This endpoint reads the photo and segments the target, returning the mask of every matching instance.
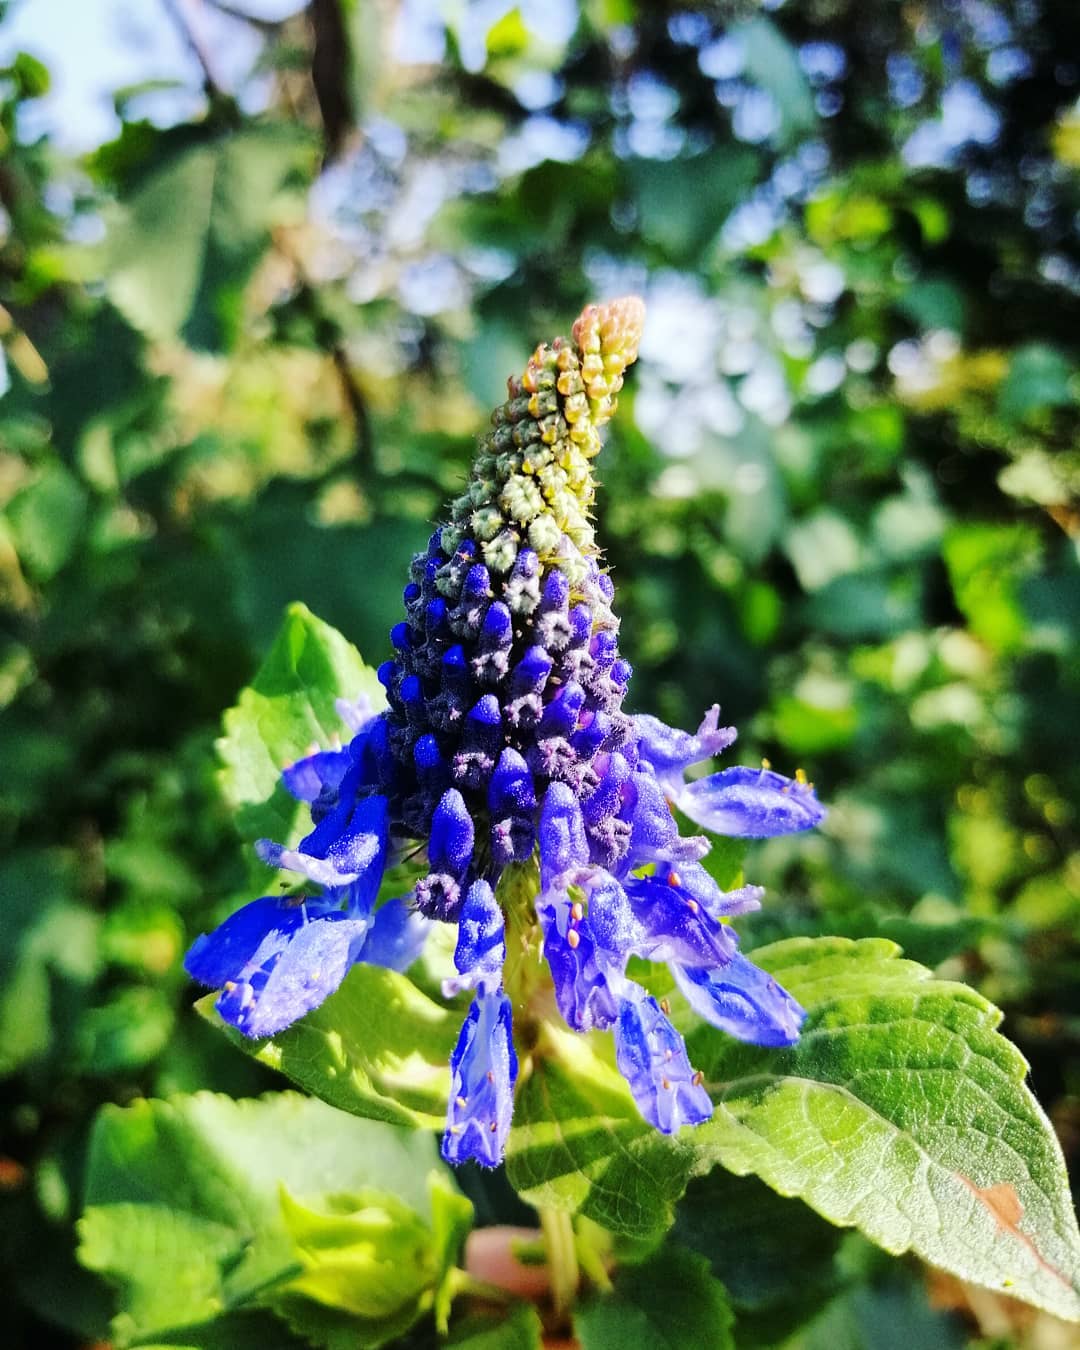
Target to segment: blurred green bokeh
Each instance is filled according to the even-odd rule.
[[[141,86],[115,91],[116,135],[79,155],[48,130],[48,65],[22,51],[0,69],[0,895],[0,1276],[12,1346],[83,1345],[106,1333],[109,1296],[72,1257],[89,1125],[99,1104],[204,1088],[248,1096],[272,1081],[201,1025],[179,962],[186,944],[266,878],[243,853],[215,788],[214,736],[293,599],[343,630],[373,665],[382,660],[409,558],[464,475],[476,433],[537,340],[566,330],[586,300],[636,289],[650,308],[646,341],[601,462],[600,528],[618,589],[635,706],[691,727],[714,700],[743,729],[737,755],[806,769],[832,810],[820,837],[768,842],[754,857],[770,898],[744,928],[746,945],[794,934],[882,935],[1001,1004],[1074,1169],[1080,1159],[1080,109],[1080,9],[1066,0],[951,0],[938,6],[846,0],[680,5],[604,0],[536,4],[206,2],[146,5],[141,22],[168,29],[192,55],[188,80],[162,87],[151,43]],[[937,1279],[927,1306],[925,1271],[882,1269],[850,1251],[841,1290],[832,1264],[793,1314],[747,1301],[745,1344],[883,1348],[907,1321],[906,1347],[1066,1344],[1044,1320]],[[476,1197],[484,1221],[510,1213],[505,1195]],[[0,38],[20,8],[0,4]]]

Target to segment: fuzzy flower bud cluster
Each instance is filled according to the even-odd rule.
[[[517,1069],[512,1018],[527,1011],[521,990],[504,988],[507,922],[537,935],[561,1017],[576,1031],[610,1030],[619,1066],[644,1117],[667,1134],[710,1117],[712,1104],[666,1011],[625,973],[631,956],[667,963],[693,1011],[734,1036],[763,1045],[790,1045],[797,1037],[803,1011],[773,980],[742,956],[727,918],[759,905],[759,889],[722,892],[700,861],[710,848],[705,836],[681,837],[670,806],[717,834],[756,838],[810,828],[825,814],[808,784],[762,769],[731,768],[686,783],[686,769],[727,749],[736,736],[712,708],[694,736],[624,710],[632,669],[619,650],[613,586],[596,543],[590,511],[596,489],[590,465],[641,335],[644,307],[634,297],[584,310],[571,336],[537,348],[480,445],[470,482],[410,568],[402,619],[389,634],[394,655],[378,669],[388,705],[380,714],[358,705],[342,708],[353,736],[346,749],[316,753],[285,771],[285,786],[311,807],[312,830],[295,849],[262,841],[263,859],[298,873],[319,889],[302,903],[269,897],[253,902],[193,945],[186,966],[195,979],[223,990],[217,1005],[223,1017],[249,1036],[272,1035],[324,1000],[357,960],[407,969],[433,921],[457,925],[456,969],[444,992],[473,995],[454,1054],[444,1157],[496,1166],[506,1149]],[[421,844],[426,867],[412,894],[376,903],[385,868]]]

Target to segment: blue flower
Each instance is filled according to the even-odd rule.
[[[490,1168],[502,1162],[511,1122],[514,1084],[517,1076],[517,1061],[512,1036],[510,1000],[504,992],[477,994],[470,1008],[451,1059],[451,1083],[447,1126],[442,1145],[442,1156],[453,1165],[472,1160]]]
[[[712,1103],[699,1075],[690,1066],[683,1040],[654,999],[639,992],[640,996],[623,998],[615,1030],[616,1064],[627,1082],[643,1117],[662,1133],[673,1134],[684,1124],[696,1125],[712,1117]]]
[[[388,856],[389,826],[387,798],[377,795],[361,796],[364,775],[357,769],[357,742],[364,742],[367,732],[359,732],[349,751],[318,752],[285,770],[282,781],[304,802],[325,804],[325,812],[307,837],[293,850],[263,839],[255,847],[262,860],[295,872],[322,887],[317,895],[263,897],[241,908],[211,934],[198,937],[185,958],[185,968],[197,982],[223,990],[216,1005],[222,1018],[253,1039],[275,1034],[324,1001],[339,986],[352,965],[361,960],[404,971],[418,957],[429,923],[400,897],[374,909]]]
[[[184,960],[187,971],[202,984],[223,989],[216,1005],[223,1018],[251,1038],[275,1034],[318,1005],[338,987],[350,967],[359,958],[374,925],[370,917],[334,907],[339,897],[329,893],[313,898],[264,897],[249,904],[229,918],[211,935],[198,937]]]
[[[224,1018],[250,1037],[275,1033],[326,999],[358,960],[407,969],[433,920],[457,925],[456,974],[444,982],[445,996],[472,998],[453,1056],[444,1158],[497,1166],[508,1141],[517,1071],[512,1019],[541,1019],[551,998],[572,1030],[613,1034],[616,1062],[643,1117],[665,1134],[710,1118],[712,1103],[667,1012],[627,974],[631,957],[667,965],[693,1013],[735,1038],[778,1048],[796,1041],[804,1012],[774,980],[742,955],[729,919],[760,905],[760,887],[723,892],[702,864],[710,841],[680,834],[673,806],[709,832],[753,839],[809,829],[825,816],[810,784],[765,769],[726,768],[688,782],[687,771],[728,749],[736,737],[713,706],[693,735],[623,709],[633,672],[619,650],[614,594],[590,525],[592,459],[641,330],[641,302],[630,300],[585,310],[570,341],[539,347],[480,445],[472,480],[413,563],[403,597],[405,618],[390,631],[393,656],[378,669],[388,705],[378,714],[362,703],[341,709],[352,738],[345,748],[317,751],[284,771],[284,785],[311,809],[312,829],[295,848],[261,840],[258,855],[318,888],[312,897],[257,900],[196,941],[186,960],[194,978],[223,990],[216,1005]],[[389,861],[421,855],[424,869],[410,896],[377,903]],[[507,920],[526,951],[506,965]]]

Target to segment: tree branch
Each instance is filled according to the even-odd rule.
[[[229,97],[216,75],[212,60],[196,24],[193,24],[188,8],[190,4],[199,3],[199,0],[162,0],[163,5],[187,46],[197,61],[203,73],[203,81],[206,94],[212,100],[219,100]]]

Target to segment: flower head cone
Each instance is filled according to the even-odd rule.
[[[584,310],[569,339],[538,347],[482,438],[470,481],[411,568],[401,620],[389,635],[395,654],[380,667],[387,710],[344,709],[353,737],[346,750],[317,753],[286,771],[285,786],[311,807],[313,829],[295,849],[263,842],[260,856],[302,876],[320,892],[301,904],[264,897],[195,942],[186,962],[193,977],[223,990],[217,1005],[223,1017],[249,1036],[274,1033],[328,997],[357,960],[405,968],[416,955],[429,921],[457,924],[456,977],[446,982],[446,995],[472,995],[451,1067],[452,1083],[443,1156],[494,1166],[502,1159],[510,1126],[517,1066],[512,1023],[552,1000],[571,1029],[612,1033],[617,1063],[644,1117],[665,1134],[709,1118],[712,1105],[665,1010],[626,974],[631,956],[667,964],[694,1013],[735,1037],[770,1047],[797,1040],[803,1011],[777,983],[741,955],[728,919],[761,903],[757,887],[722,892],[699,861],[710,849],[705,836],[681,837],[671,807],[715,833],[755,839],[810,828],[825,815],[810,786],[765,769],[730,768],[687,783],[686,770],[728,748],[736,736],[712,708],[694,735],[624,710],[632,669],[619,650],[613,588],[594,535],[592,462],[642,333],[643,305],[632,297]],[[386,865],[421,843],[427,866],[412,894],[375,906]],[[508,926],[538,961],[506,960]]]

